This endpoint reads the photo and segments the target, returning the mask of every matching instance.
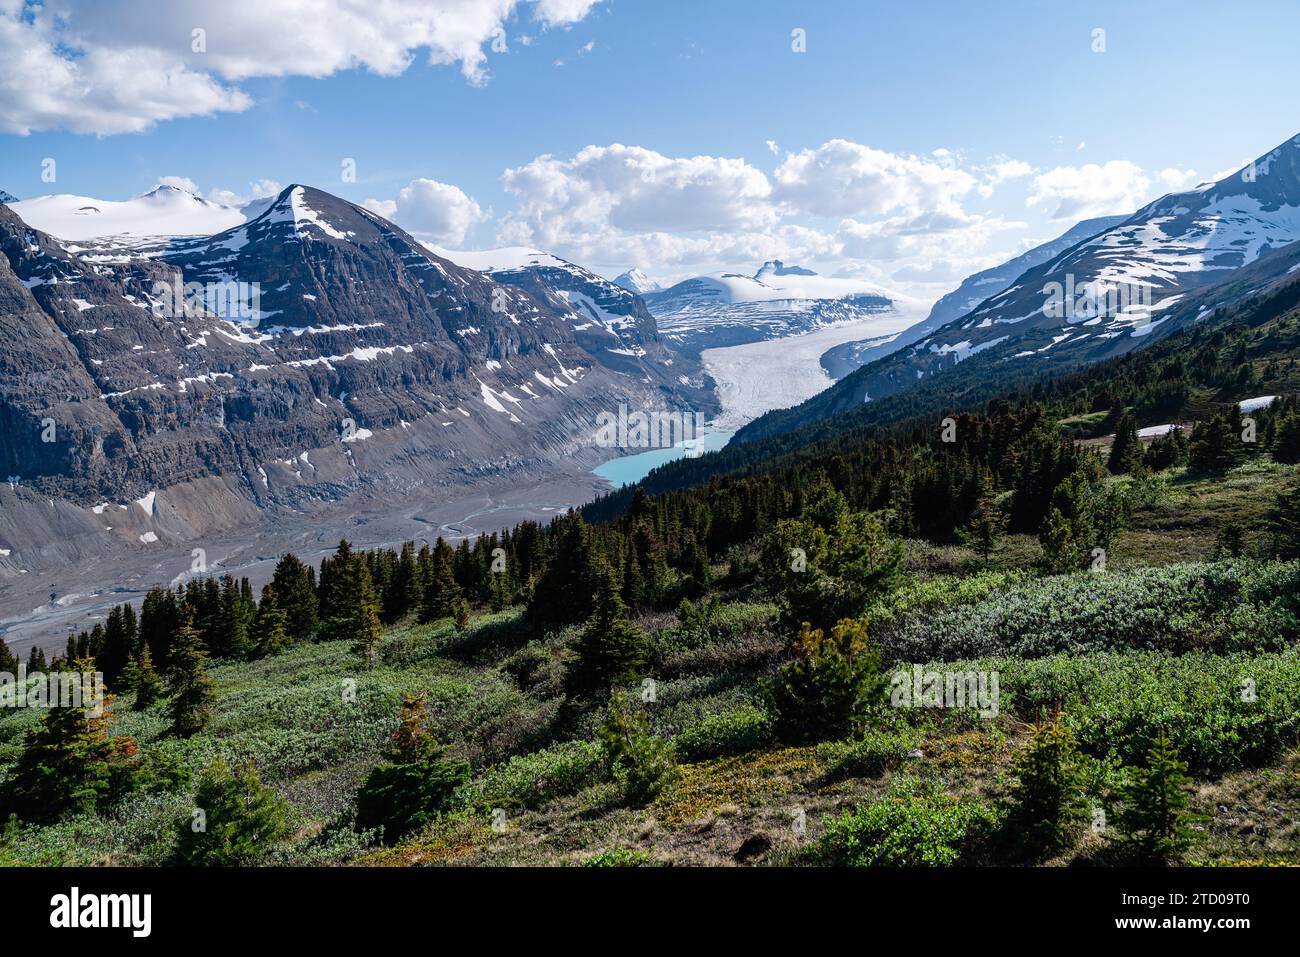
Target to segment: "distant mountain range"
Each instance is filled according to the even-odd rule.
[[[612,452],[592,447],[595,420],[616,408],[709,410],[714,401],[695,363],[662,347],[653,318],[633,293],[545,254],[465,266],[437,254],[380,216],[315,188],[294,185],[220,232],[202,233],[232,212],[168,186],[123,204],[56,197],[0,207],[0,475],[0,578],[54,568],[119,548],[146,549],[363,495],[370,501],[408,501],[495,476],[538,477],[593,466]],[[56,239],[21,216],[77,234]],[[192,232],[188,237],[148,235],[159,227]],[[83,220],[116,232],[92,237]]]
[[[1031,374],[1048,375],[1136,349],[1246,296],[1258,294],[1299,267],[1300,251],[1292,246],[1300,237],[1300,137],[1294,137],[1225,179],[1162,197],[1128,217],[1047,257],[960,316],[919,336],[906,347],[869,363],[798,407],[773,413],[748,425],[739,435],[741,441],[807,424],[913,388],[979,356],[981,376],[996,378]],[[961,290],[953,294],[958,311],[963,303]]]
[[[869,320],[879,329],[882,339],[895,334],[918,319],[924,310],[919,302],[858,279],[823,277],[810,270],[775,260],[764,263],[753,275],[725,272],[689,278],[666,289],[644,295],[647,307],[657,320],[660,334],[681,352],[692,356],[707,348],[735,345],[804,333],[830,324]]]

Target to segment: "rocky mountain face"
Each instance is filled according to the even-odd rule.
[[[466,267],[487,273],[495,281],[525,290],[569,318],[577,342],[609,367],[650,380],[666,378],[675,382],[675,389],[692,391],[693,406],[707,412],[712,401],[696,363],[668,349],[660,336],[656,322],[639,294],[549,253],[519,246],[476,252],[447,251],[434,247],[435,252]]]
[[[919,317],[918,304],[861,280],[820,276],[810,270],[770,260],[751,275],[724,272],[687,279],[667,289],[644,295],[647,307],[657,320],[660,334],[680,352],[697,356],[703,349],[735,345],[800,334],[833,324],[874,319],[883,337],[891,336]]]
[[[10,204],[17,201],[17,197],[0,188],[0,204]]]
[[[698,408],[708,400],[695,366],[669,356],[658,342],[654,320],[631,294],[606,283],[631,305],[592,292],[565,296],[537,276],[518,275],[512,283],[441,258],[383,218],[319,190],[293,185],[250,221],[214,235],[182,239],[61,242],[27,225],[7,206],[0,213],[0,479],[0,581],[89,556],[186,543],[203,534],[360,497],[373,501],[429,500],[487,477],[528,477],[593,466],[611,453],[593,446],[594,423],[601,412],[629,408]]]
[[[1295,254],[1289,247],[1300,238],[1300,137],[1295,137],[1224,180],[1160,198],[1126,219],[1078,242],[1023,272],[1005,289],[980,301],[973,309],[896,352],[865,365],[801,407],[752,424],[745,434],[751,436],[796,427],[879,398],[904,392],[980,355],[983,376],[1048,374],[1136,349],[1249,294],[1287,274]]]

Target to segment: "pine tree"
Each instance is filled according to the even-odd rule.
[[[44,651],[41,648],[34,646],[29,653],[29,658],[27,664],[27,670],[29,674],[45,673],[49,668]]]
[[[1044,565],[1047,571],[1056,574],[1080,568],[1088,554],[1095,535],[1094,497],[1087,475],[1081,471],[1075,471],[1058,484],[1052,496],[1051,507],[1040,533],[1040,542],[1044,551]]]
[[[423,696],[408,695],[403,702],[398,726],[386,761],[372,770],[357,792],[355,827],[361,831],[382,829],[384,842],[390,843],[429,824],[450,809],[454,795],[470,776],[468,762],[444,759],[445,751],[427,730],[427,704]]]
[[[295,554],[290,553],[283,556],[276,565],[271,582],[277,597],[277,603],[285,612],[287,629],[292,641],[307,641],[313,637],[318,627],[318,599],[311,569],[300,561]]]
[[[183,610],[178,628],[172,640],[167,679],[167,691],[171,700],[169,708],[173,733],[181,737],[189,737],[205,728],[213,716],[215,708],[215,696],[214,683],[206,669],[207,655],[188,610]]]
[[[382,634],[382,627],[379,616],[380,603],[373,587],[368,569],[364,561],[354,561],[353,577],[355,599],[340,635],[352,642],[353,650],[364,657],[369,667],[373,667],[377,648]]]
[[[1289,464],[1300,462],[1300,411],[1292,410],[1281,415],[1275,425],[1272,449],[1272,454],[1277,461]]]
[[[1088,814],[1084,793],[1085,772],[1074,734],[1058,715],[1033,726],[1031,739],[1017,757],[1015,764],[1016,779],[1012,795],[1011,820],[1016,828],[1027,837],[1034,847],[1049,850],[1056,850],[1066,846],[1082,829]]]
[[[110,791],[114,767],[136,751],[134,741],[129,738],[110,738],[108,730],[111,714],[112,696],[98,696],[93,679],[94,663],[86,658],[70,664],[74,673],[83,676],[80,706],[48,707],[38,726],[27,732],[21,752],[0,798],[0,819],[15,814],[24,821],[43,823],[56,821],[68,815],[94,810]]]
[[[1300,486],[1285,492],[1277,493],[1273,507],[1268,514],[1268,529],[1272,539],[1274,553],[1278,558],[1288,561],[1300,558]]]
[[[132,659],[123,675],[124,686],[136,694],[133,710],[146,710],[162,697],[165,690],[163,680],[154,667],[151,653],[148,644],[142,644],[139,650]]]
[[[887,680],[881,671],[881,656],[868,641],[865,620],[843,619],[827,632],[804,623],[792,649],[792,659],[781,667],[773,680],[761,682],[761,689],[773,718],[774,729],[780,738],[793,744],[842,738],[853,732],[867,714],[884,703]]]
[[[986,473],[982,478],[977,503],[967,528],[967,538],[981,554],[985,567],[989,564],[991,553],[1007,526],[1007,517],[999,507],[991,479]]]
[[[129,663],[137,639],[134,616],[126,614],[131,610],[129,604],[112,607],[108,616],[102,646],[96,656],[97,668],[103,673],[105,682],[109,685],[115,687]]]
[[[1145,767],[1131,768],[1127,779],[1119,789],[1120,808],[1114,820],[1118,843],[1142,862],[1166,862],[1176,859],[1197,840],[1198,834],[1187,826],[1195,818],[1187,813],[1188,793],[1187,765],[1179,760],[1172,743],[1161,728],[1147,753]]]
[[[270,788],[264,785],[252,764],[244,764],[233,771],[223,758],[217,758],[200,776],[194,800],[199,815],[185,820],[178,826],[175,859],[181,866],[227,866],[251,863],[264,856],[269,848],[290,833],[288,822],[288,805]]]
[[[647,804],[677,779],[678,771],[672,747],[668,742],[652,734],[646,712],[632,709],[624,692],[616,690],[611,695],[606,718],[598,731],[607,770],[621,789],[624,799],[637,806]]]
[[[612,569],[607,565],[601,569],[601,584],[595,600],[595,611],[580,635],[574,649],[575,654],[566,671],[565,684],[568,693],[575,696],[598,691],[606,691],[616,685],[632,681],[644,673],[648,652],[647,636],[625,619],[626,607],[620,596],[619,586]]]
[[[280,606],[277,594],[272,583],[268,583],[263,588],[253,631],[252,642],[258,657],[264,657],[277,655],[283,652],[289,644],[286,611]]]
[[[421,621],[430,622],[450,617],[455,619],[457,612],[457,600],[463,598],[461,589],[454,576],[454,552],[440,537],[434,547],[432,561],[432,578],[426,588],[421,605]]]
[[[1239,464],[1245,455],[1235,408],[1229,408],[1208,417],[1199,423],[1189,439],[1188,452],[1188,468],[1193,473],[1209,475],[1220,475]]]
[[[12,653],[2,637],[0,637],[0,674],[7,674],[14,677],[17,673],[19,664],[18,660]]]
[[[1109,471],[1114,475],[1132,474],[1142,461],[1143,447],[1137,431],[1137,421],[1132,413],[1125,411],[1119,417],[1107,464]]]

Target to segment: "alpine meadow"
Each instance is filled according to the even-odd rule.
[[[284,905],[279,934],[339,943],[319,901],[343,899],[353,914],[471,903],[493,927],[507,899],[545,919],[579,899],[666,913],[687,889],[786,907],[809,876],[899,918],[985,923],[1008,902],[1069,936],[1171,928],[1218,936],[1283,924],[1300,856],[1300,127],[1288,98],[1300,11],[1284,0],[1161,2],[686,3],[682,0],[0,0],[0,642],[0,876],[27,929],[183,940],[194,932],[192,900]]]

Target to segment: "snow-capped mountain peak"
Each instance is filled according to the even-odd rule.
[[[148,192],[124,201],[114,201],[69,194],[57,194],[10,202],[9,206],[28,225],[64,240],[81,241],[111,236],[131,236],[138,237],[210,235],[243,223],[250,217],[244,210],[214,202],[174,186],[160,185]]]
[[[633,267],[615,278],[613,283],[639,295],[643,295],[661,290],[661,284],[651,279],[643,272],[639,268]]]
[[[0,204],[10,204],[16,202],[18,198],[0,188]]]

